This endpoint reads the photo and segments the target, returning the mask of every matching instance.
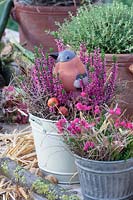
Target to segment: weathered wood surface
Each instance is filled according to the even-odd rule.
[[[32,200],[48,200],[46,198],[39,195],[33,192],[32,191],[31,196]]]
[[[33,191],[33,192],[42,196],[49,200],[71,200],[69,199],[76,200],[80,200],[80,198],[73,192],[68,191],[61,187],[62,186],[52,184],[47,180],[41,178],[33,174],[27,170],[23,168],[14,161],[9,158],[0,158],[0,174],[4,175],[15,183],[20,185],[24,187]]]

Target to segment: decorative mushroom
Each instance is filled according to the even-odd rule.
[[[133,65],[132,63],[129,67],[129,71],[133,74]]]

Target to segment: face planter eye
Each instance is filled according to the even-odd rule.
[[[68,60],[71,58],[68,56],[65,58]]]

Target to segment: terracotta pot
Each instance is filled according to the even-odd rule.
[[[129,69],[129,65],[130,67],[132,63],[133,65],[133,54],[115,54],[116,58],[117,58],[118,68],[118,81],[121,88],[120,88],[121,90],[119,98],[120,105],[122,108],[127,110],[126,112],[127,116],[132,117],[133,119],[133,74]],[[106,54],[105,58],[106,56],[107,66],[109,67],[111,66],[113,54]]]
[[[69,17],[68,12],[73,12],[71,13],[76,14],[76,7],[72,6],[38,6],[24,5],[19,3],[15,0],[14,3],[14,7],[12,11],[12,15],[14,19],[18,22],[19,26],[20,39],[20,43],[25,46],[26,49],[33,50],[34,46],[38,46],[42,45],[46,51],[49,51],[49,48],[55,48],[53,49],[57,51],[55,43],[54,38],[46,33],[45,34],[45,30],[48,30],[53,31],[57,30],[57,26],[55,24],[56,21],[62,23],[66,17],[67,18]]]

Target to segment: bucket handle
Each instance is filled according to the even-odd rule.
[[[47,130],[45,130],[45,126],[44,128],[42,121],[39,119],[33,117],[35,116],[30,115],[29,120],[30,121],[33,123],[37,124],[39,127],[42,127],[41,131],[42,129],[45,134],[49,134]],[[53,131],[54,132],[50,132],[51,136],[53,133],[55,136],[55,132]],[[54,128],[52,129],[54,130]],[[57,135],[58,135],[58,134],[57,133]]]
[[[43,131],[44,134],[48,134],[47,130],[45,130],[45,128],[43,126],[42,122],[38,119],[32,118],[32,116],[30,116],[29,121],[30,121],[35,124],[38,125],[38,128]],[[51,134],[52,134],[52,133],[51,132]]]
[[[42,126],[42,122],[38,119],[36,117],[36,119],[33,117],[31,115],[29,119],[34,122],[41,126]]]

